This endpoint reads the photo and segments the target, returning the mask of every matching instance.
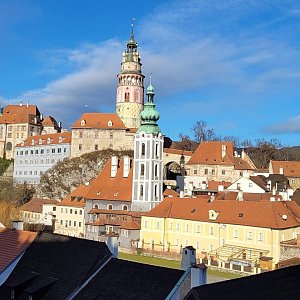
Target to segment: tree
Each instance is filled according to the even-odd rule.
[[[193,133],[194,137],[197,142],[207,141],[211,141],[216,139],[216,136],[215,131],[213,128],[209,128],[207,127],[207,123],[204,121],[197,121],[193,127],[192,126],[191,130]]]
[[[179,140],[177,144],[177,148],[180,150],[186,150],[190,151],[193,150],[193,144],[196,143],[192,141],[189,136],[181,133],[179,135]]]

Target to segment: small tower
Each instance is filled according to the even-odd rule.
[[[140,114],[143,109],[144,87],[144,76],[141,71],[141,67],[140,56],[138,50],[138,45],[135,40],[134,35],[133,24],[131,24],[132,27],[130,39],[127,43],[126,49],[123,53],[121,67],[121,71],[118,75],[118,83],[116,99],[116,112],[119,116],[127,128],[139,128],[140,124]]]
[[[162,201],[163,197],[163,142],[164,140],[157,123],[159,119],[159,113],[156,111],[154,101],[154,89],[150,82],[150,84],[147,90],[147,101],[144,106],[144,109],[141,113],[141,125],[135,135],[134,144],[134,159],[133,180],[132,203],[132,210],[137,211],[149,211]]]

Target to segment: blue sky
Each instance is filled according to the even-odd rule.
[[[152,72],[152,82],[155,87],[157,108],[161,115],[159,123],[164,134],[176,140],[179,133],[192,135],[190,129],[196,121],[203,120],[219,134],[237,136],[241,139],[276,138],[286,145],[300,145],[300,1],[256,0],[247,1],[241,0],[129,1],[65,0],[0,0],[0,100],[3,104],[25,102],[37,104],[44,115],[52,115],[67,128],[85,111],[115,112],[116,76],[120,69],[121,55],[129,36],[131,17],[135,17],[135,35],[140,47],[144,75],[148,78]]]

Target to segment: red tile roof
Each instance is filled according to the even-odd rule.
[[[39,146],[43,146],[49,144],[49,145],[58,144],[63,144],[67,143],[70,144],[72,135],[71,132],[62,132],[60,133],[55,133],[40,135],[32,136],[28,138],[23,142],[17,145],[17,147],[22,147]]]
[[[181,155],[188,156],[192,156],[193,152],[192,151],[182,150],[177,149],[173,148],[165,148],[164,147],[163,152],[166,153]]]
[[[164,192],[163,191],[163,196],[166,197],[178,197],[179,195],[177,192],[172,189],[166,188]]]
[[[276,174],[280,174],[280,168],[283,168],[283,175],[287,176],[288,177],[300,177],[300,161],[277,161],[271,160],[270,163],[271,166],[272,164],[273,173]]]
[[[35,120],[34,118],[40,114],[39,111],[35,105],[9,105],[4,108],[3,113],[0,117],[0,122],[1,124],[5,123],[10,124],[19,124],[26,123],[35,124]]]
[[[58,126],[58,124],[56,120],[52,116],[48,116],[42,121],[42,125],[45,127],[54,126],[54,127]]]
[[[20,209],[22,211],[27,211],[31,212],[42,213],[42,209],[44,204],[51,204],[56,205],[60,202],[59,201],[52,199],[32,198],[29,202],[28,202],[23,205]]]
[[[96,178],[91,181],[88,185],[82,185],[77,188],[58,204],[59,205],[80,206],[85,207],[85,199],[102,200],[119,201],[132,202],[132,167],[130,164],[130,169],[128,177],[123,177],[124,160],[120,159],[118,164],[116,177],[111,177],[111,161],[110,159],[104,168]],[[78,202],[78,197],[80,199]]]
[[[209,181],[208,180],[207,189],[212,190],[218,190],[219,185],[220,186],[224,186],[225,189],[231,185],[232,184],[231,182],[219,181]]]
[[[128,177],[123,177],[124,159],[120,159],[118,165],[116,177],[111,177],[111,160],[108,162],[100,174],[95,178],[91,184],[88,192],[86,198],[90,199],[101,200],[111,200],[132,202],[132,175],[133,171],[132,165],[130,165],[130,171]]]
[[[20,254],[29,246],[36,236],[38,234],[35,232],[23,231],[17,230],[13,230],[4,228],[0,228],[0,273]]]
[[[119,116],[115,113],[98,113],[94,112],[96,113],[84,113],[72,126],[73,129],[84,128],[88,128],[107,129],[127,129],[126,127],[121,120]],[[111,126],[108,125],[111,124]]]
[[[223,165],[234,166],[238,170],[252,170],[253,168],[244,160],[240,158],[234,156],[233,149],[233,142],[212,141],[207,142],[201,142],[198,147],[193,154],[191,158],[186,165],[195,165],[199,164],[208,165]],[[222,159],[222,147],[224,144],[226,147],[226,154]]]
[[[300,227],[300,207],[293,201],[262,202],[242,201],[217,201],[209,202],[196,198],[165,198],[162,202],[146,214],[145,216],[153,217],[181,219],[208,222],[213,222],[227,224],[232,224],[257,227],[261,227],[277,229],[283,229],[295,227]],[[214,210],[219,214],[216,221],[209,220],[209,210]],[[286,220],[282,216],[286,215]]]

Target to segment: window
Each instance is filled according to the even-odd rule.
[[[60,220],[60,225],[63,225],[63,220]]]
[[[8,126],[8,131],[12,131],[12,126]]]
[[[253,236],[253,234],[250,230],[248,233],[248,240],[252,240]]]
[[[233,238],[234,236],[234,238],[238,238],[238,230],[235,229],[234,232]]]
[[[79,227],[82,227],[82,222],[79,222]]]
[[[7,151],[11,151],[12,149],[12,143],[10,142],[9,141],[6,145],[6,149]]]
[[[123,205],[123,210],[127,211],[128,210],[128,206],[127,205]]]
[[[211,172],[212,175],[215,175],[215,169],[212,169]]]
[[[208,175],[208,169],[205,169],[204,172],[205,175]]]
[[[155,184],[154,189],[154,196],[157,197],[158,197],[158,189],[157,184]]]
[[[82,150],[82,144],[79,144],[78,147],[79,150]]]
[[[155,177],[158,177],[158,165],[156,163],[155,168]]]
[[[189,224],[186,224],[186,232],[189,232]]]
[[[110,203],[107,207],[108,210],[112,210],[113,209],[113,205],[111,204]]]
[[[173,228],[173,223],[171,222],[169,226],[169,229],[172,230]]]
[[[71,220],[69,220],[69,226],[71,226],[72,222],[71,224]]]
[[[143,196],[143,185],[140,185],[140,196]]]
[[[34,151],[32,150],[30,150],[30,154],[34,154]]]
[[[68,209],[66,207],[65,209],[65,213],[68,213]]]
[[[57,153],[61,153],[62,152],[60,147],[59,149],[58,147],[57,152]]]
[[[156,225],[156,229],[160,229],[160,222],[157,222]]]
[[[251,181],[249,184],[249,187],[253,187],[253,185]]]
[[[94,150],[97,151],[98,150],[98,146],[97,143],[94,147]]]
[[[76,227],[76,221],[74,221],[74,227]]]
[[[145,145],[146,144],[142,143],[141,148],[141,155],[144,156],[145,154]]]
[[[213,235],[214,234],[214,230],[212,226],[210,228],[210,235]]]
[[[199,233],[200,233],[200,225],[197,225],[197,227],[196,232]]]
[[[98,204],[94,204],[93,208],[95,209],[99,209],[99,208]]]
[[[41,149],[40,152],[42,154],[44,154],[44,149]]]
[[[144,227],[147,228],[148,228],[148,221],[145,221],[144,223]]]
[[[129,102],[130,97],[130,93],[129,92],[125,92],[125,99],[124,97],[125,102]]]
[[[225,175],[225,170],[223,168],[222,173],[222,175]]]
[[[97,130],[95,133],[95,138],[99,138],[99,132]]]
[[[55,211],[56,211],[56,207],[54,206],[52,210]]]
[[[193,171],[194,175],[197,175],[197,170],[196,169]]]
[[[71,210],[70,208],[70,214],[74,213],[73,212],[72,208]]]
[[[74,210],[74,213],[77,214],[77,210]]]
[[[109,135],[110,139],[113,139],[113,133],[110,133],[110,137]]]
[[[259,241],[263,241],[263,233],[259,233],[258,238]]]
[[[144,176],[145,171],[145,167],[144,164],[141,164],[141,176]]]
[[[158,144],[156,144],[155,147],[155,155],[158,156]]]
[[[180,223],[177,223],[176,228],[179,232],[180,229]]]
[[[63,213],[63,208],[61,208],[61,213]]]
[[[196,244],[196,249],[199,249],[199,241],[197,241]]]
[[[38,154],[38,150],[36,148],[35,153],[36,154]]]
[[[82,215],[82,210],[79,210],[79,214]]]

